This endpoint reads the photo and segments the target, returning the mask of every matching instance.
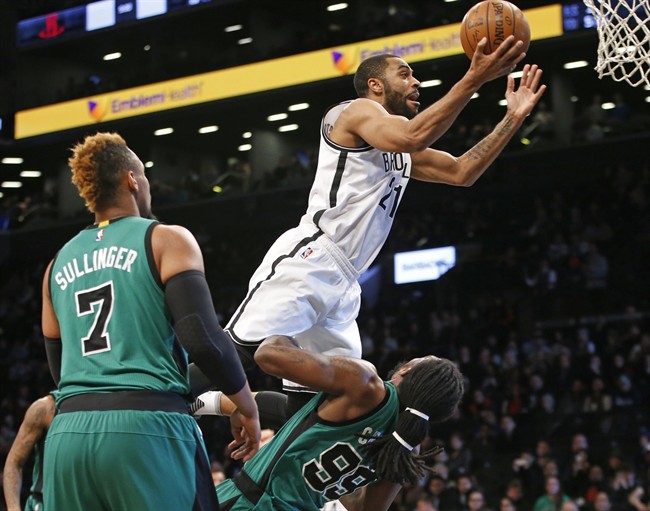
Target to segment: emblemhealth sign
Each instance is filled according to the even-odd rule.
[[[392,52],[411,63],[462,54],[458,23],[444,26],[351,44],[182,78],[17,112],[15,120],[15,138],[19,139],[182,107],[338,77],[353,73],[361,61],[373,55]],[[563,35],[561,6],[557,4],[525,11],[534,41]]]

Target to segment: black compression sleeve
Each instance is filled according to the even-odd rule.
[[[178,339],[201,372],[213,382],[216,388],[228,395],[236,393],[242,389],[246,382],[245,374],[232,342],[219,325],[214,309],[209,289],[204,274],[197,270],[189,270],[171,277],[167,282],[165,288],[165,300],[174,320],[174,326]]]
[[[188,367],[190,384],[192,394],[194,397],[198,397],[201,394],[209,390],[215,390],[215,386],[213,382],[203,374],[203,373],[195,363],[190,363]]]
[[[62,343],[60,338],[50,338],[44,335],[44,340],[46,355],[51,375],[58,388],[60,379],[61,369]]]

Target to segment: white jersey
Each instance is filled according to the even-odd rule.
[[[398,207],[409,179],[412,167],[410,154],[383,152],[371,146],[352,148],[340,146],[331,141],[328,136],[341,113],[352,102],[348,101],[331,107],[325,114],[322,120],[318,164],[313,185],[310,192],[307,213],[301,218],[301,224],[316,225],[340,250],[360,274],[367,269],[379,253],[388,236]]]

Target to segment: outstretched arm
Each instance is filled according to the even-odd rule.
[[[419,180],[465,186],[471,186],[485,171],[503,150],[540,99],[546,89],[545,85],[540,85],[542,70],[535,65],[526,65],[518,88],[515,90],[514,78],[509,75],[506,93],[506,97],[508,104],[506,114],[491,133],[460,157],[455,157],[445,152],[429,149],[411,155],[413,163],[412,177]]]
[[[380,150],[388,152],[413,152],[422,151],[430,146],[446,132],[477,90],[485,83],[507,74],[526,56],[522,51],[523,43],[510,36],[492,53],[487,55],[483,52],[487,43],[485,38],[479,43],[468,71],[450,90],[446,95],[411,119],[397,115],[390,115],[375,101],[368,99],[359,99],[353,102],[341,115],[331,135],[332,140],[344,146],[358,145],[361,140]]]
[[[45,434],[51,423],[54,416],[54,401],[51,394],[34,402],[27,410],[23,421],[6,459],[3,474],[3,482],[6,506],[8,511],[22,511],[20,499],[23,476],[22,474],[23,468],[31,453],[34,446]]]

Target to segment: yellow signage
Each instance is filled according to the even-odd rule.
[[[360,62],[373,55],[391,52],[411,63],[456,55],[463,52],[460,40],[459,23],[371,40],[192,76],[128,89],[17,112],[15,119],[15,138],[19,139],[181,107],[333,78],[353,73]],[[538,40],[563,35],[560,4],[525,10],[533,38]]]

